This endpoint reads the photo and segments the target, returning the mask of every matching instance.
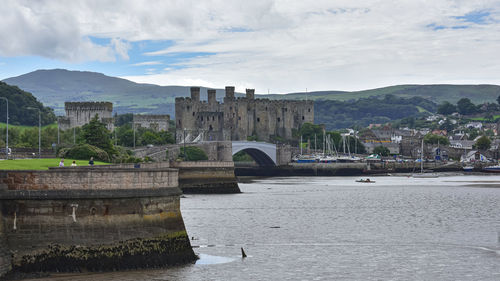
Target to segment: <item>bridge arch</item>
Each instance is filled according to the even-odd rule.
[[[237,152],[243,151],[250,155],[255,161],[259,166],[276,166],[276,145],[268,143],[259,142],[232,141],[232,153],[233,157]]]

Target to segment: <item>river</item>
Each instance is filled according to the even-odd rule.
[[[500,176],[469,176],[431,178],[385,177],[371,177],[376,183],[356,183],[353,177],[266,178],[240,183],[241,194],[221,195],[187,195],[181,199],[181,207],[188,234],[200,260],[195,264],[163,270],[147,270],[94,274],[63,275],[45,280],[158,280],[500,280]],[[248,256],[241,258],[241,247]]]

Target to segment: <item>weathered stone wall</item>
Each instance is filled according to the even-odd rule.
[[[112,131],[114,129],[113,118],[112,119],[113,104],[110,102],[65,102],[65,107],[66,117],[60,117],[58,122],[60,130],[66,130],[75,127],[79,127],[89,123],[92,118],[97,114],[102,122],[106,124],[108,129]]]
[[[192,87],[191,98],[176,98],[176,139],[179,144],[186,138],[186,142],[191,142],[201,135],[201,140],[246,140],[250,136],[257,136],[259,140],[269,141],[274,137],[280,137],[286,139],[292,139],[292,129],[299,129],[304,122],[314,123],[314,101],[299,101],[255,99],[254,89],[247,89],[246,98],[234,98],[234,87],[226,87],[226,94],[223,105],[215,100],[213,92],[209,97],[208,102],[199,100],[199,88]]]
[[[135,127],[137,128],[141,127],[151,129],[158,132],[161,131],[168,131],[169,127],[170,116],[168,115],[134,115],[133,118],[133,122]]]
[[[1,222],[0,235],[0,275],[11,268],[15,272],[66,271],[78,271],[85,270],[96,271],[165,266],[190,262],[196,258],[191,248],[180,211],[180,199],[181,192],[177,185],[178,173],[176,169],[165,168],[169,163],[142,164],[140,168],[133,168],[128,164],[117,166],[62,168],[57,168],[46,171],[4,171],[0,173]],[[11,264],[3,249],[13,253]]]
[[[112,165],[110,168],[90,167],[84,166],[82,167],[73,167],[51,168],[47,171],[0,171],[0,184],[3,183],[8,190],[79,190],[126,189],[168,188],[177,186],[177,170],[165,168],[160,170],[144,168],[139,169],[115,168]]]
[[[171,161],[171,167],[179,168],[179,186],[183,192],[187,194],[228,193],[238,193],[240,192],[234,172],[234,162],[230,161],[221,162],[207,161],[187,161],[179,162]]]
[[[277,161],[276,165],[280,166],[281,165],[286,165],[290,163],[292,159],[292,150],[290,145],[289,145],[279,144],[281,145],[277,145],[277,150],[276,161]]]

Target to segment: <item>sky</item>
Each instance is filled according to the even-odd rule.
[[[391,0],[365,1],[349,0],[307,1],[257,0],[151,1],[129,0],[120,1],[90,0],[86,1],[0,0],[2,12],[0,25],[0,80],[41,69],[63,68],[71,70],[94,71],[143,83],[221,88],[230,85],[243,93],[245,88],[254,88],[258,94],[330,90],[361,90],[400,84],[500,84],[500,1],[462,0]]]

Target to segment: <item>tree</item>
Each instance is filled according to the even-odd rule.
[[[476,141],[475,146],[476,148],[482,150],[486,150],[490,148],[491,146],[491,140],[486,136],[482,136]]]
[[[439,127],[440,130],[445,130],[449,132],[453,130],[455,126],[453,125],[449,119],[446,119]]]
[[[497,103],[500,104],[500,95],[499,95],[496,100],[497,100]]]
[[[438,114],[449,115],[455,112],[457,112],[457,106],[454,105],[447,101],[444,102],[438,106],[437,111]]]
[[[442,145],[449,145],[450,143],[447,137],[433,134],[430,133],[425,136],[424,137],[424,142],[430,144],[438,144],[438,143]]]
[[[206,153],[201,149],[197,147],[193,146],[187,146],[186,148],[182,147],[180,149],[180,153],[178,157],[184,160],[185,161],[193,161],[208,160],[208,157]]]
[[[380,145],[380,146],[375,147],[373,151],[374,154],[378,154],[382,156],[389,156],[390,154],[390,150],[386,147]]]
[[[92,118],[90,122],[82,127],[82,132],[81,136],[85,143],[95,146],[104,150],[110,155],[116,154],[115,153],[114,147],[111,141],[110,134],[105,125],[99,121],[97,113],[94,118]]]
[[[457,108],[459,113],[463,115],[468,115],[473,114],[477,112],[477,107],[467,98],[461,98],[457,103]]]

